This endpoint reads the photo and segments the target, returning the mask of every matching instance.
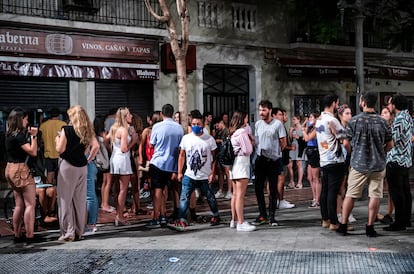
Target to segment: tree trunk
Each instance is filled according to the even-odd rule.
[[[185,130],[188,126],[187,117],[188,110],[187,109],[187,96],[188,92],[187,85],[187,75],[186,68],[185,55],[184,57],[180,59],[176,59],[177,76],[178,96],[178,110],[180,111],[182,119],[181,118],[181,123]]]
[[[175,24],[165,0],[159,0],[160,7],[163,14],[161,15],[156,14],[148,0],[144,0],[148,10],[152,15],[153,17],[167,25],[167,29],[170,35],[170,39],[171,49],[175,58],[176,64],[177,76],[178,98],[179,104],[178,109],[182,117],[181,122],[182,125],[186,130],[188,126],[187,117],[187,92],[188,94],[187,85],[187,78],[186,63],[185,61],[187,53],[189,37],[189,24],[190,18],[187,7],[187,0],[176,0],[177,11],[178,13],[181,25],[181,39],[179,40]]]

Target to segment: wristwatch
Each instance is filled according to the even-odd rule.
[[[31,136],[32,139],[36,139],[37,138],[36,134],[35,136],[31,135]]]

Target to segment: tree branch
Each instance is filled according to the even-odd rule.
[[[153,8],[149,2],[149,0],[144,0],[146,6],[151,15],[156,19],[164,23],[167,23],[169,19],[169,13],[165,14],[164,12],[163,16],[159,15],[155,12]],[[164,3],[165,5],[165,2]],[[161,3],[160,4],[161,6]]]

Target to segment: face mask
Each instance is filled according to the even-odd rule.
[[[194,134],[198,135],[202,133],[203,129],[202,127],[195,125],[196,126],[192,126],[192,130],[194,133]]]

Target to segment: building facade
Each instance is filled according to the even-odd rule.
[[[168,66],[173,62],[171,53],[166,50],[169,38],[165,26],[150,16],[143,1],[117,0],[110,1],[102,0],[54,0],[46,1],[0,0],[0,82],[2,102],[0,113],[2,120],[10,108],[18,105],[38,111],[58,106],[62,111],[74,104],[82,104],[92,117],[105,115],[110,108],[126,105],[142,116],[168,102],[178,107],[176,75]],[[294,27],[296,22],[286,1],[254,1],[250,0],[230,1],[201,1],[188,1],[191,20],[190,37],[192,65],[188,70],[188,109],[198,108],[203,111],[211,111],[215,116],[238,109],[249,110],[251,123],[257,121],[257,104],[262,98],[270,99],[274,105],[283,107],[290,113],[306,114],[319,107],[319,98],[329,92],[336,92],[342,101],[350,104],[356,110],[355,57],[355,48],[352,42],[341,45],[329,45],[313,43],[295,35]],[[414,96],[414,53],[397,51],[380,48],[371,48],[369,44],[364,48],[365,66],[365,91],[377,91],[381,101],[385,96],[397,92]],[[151,0],[153,7],[159,12],[157,1]],[[174,1],[170,1],[172,14],[175,12]]]

